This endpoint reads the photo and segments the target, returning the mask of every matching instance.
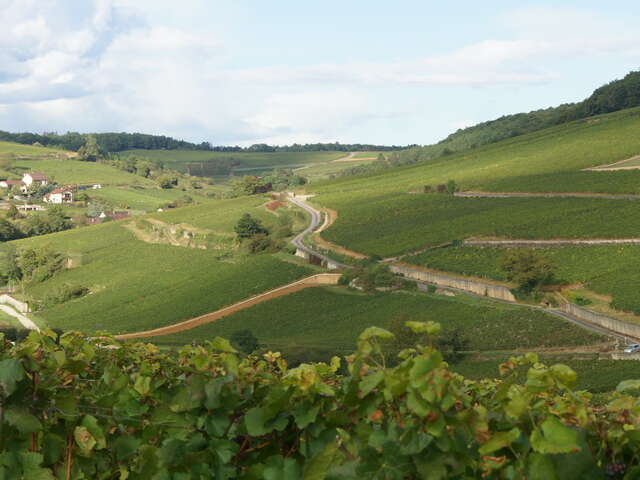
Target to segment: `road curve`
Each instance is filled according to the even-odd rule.
[[[291,195],[287,195],[287,199],[292,203],[308,212],[311,216],[311,220],[309,226],[299,234],[294,237],[291,242],[295,247],[309,254],[319,258],[328,263],[331,263],[340,268],[347,268],[350,266],[338,262],[323,254],[312,249],[304,244],[304,238],[309,234],[316,230],[320,224],[322,219],[321,213],[306,203],[306,197],[296,197]]]

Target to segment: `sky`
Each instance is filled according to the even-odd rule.
[[[208,141],[215,145],[283,144],[321,142],[361,143],[406,145],[435,143],[458,129],[505,115],[583,100],[599,86],[640,68],[640,32],[635,22],[640,16],[640,1],[466,1],[448,2],[425,0],[314,0],[0,0],[0,130],[60,133],[124,131],[167,135],[195,142]]]

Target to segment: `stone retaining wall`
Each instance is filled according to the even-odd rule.
[[[469,239],[463,241],[463,246],[476,247],[556,247],[576,245],[576,246],[585,245],[591,246],[598,245],[640,245],[640,238],[628,238],[626,239],[566,239],[544,240],[528,240],[524,239],[502,240],[480,240]]]
[[[391,272],[405,276],[406,278],[430,283],[444,287],[449,287],[467,291],[479,295],[512,302],[517,301],[508,287],[502,286],[480,281],[462,278],[415,268],[399,264],[392,264],[390,267]]]
[[[585,309],[576,305],[568,303],[561,306],[560,310],[565,312],[586,322],[594,324],[622,335],[630,337],[634,339],[640,339],[640,324],[636,324],[617,319]]]
[[[31,311],[27,303],[19,301],[9,295],[5,294],[0,294],[0,304],[6,304],[12,306],[16,311],[23,313],[27,313]]]

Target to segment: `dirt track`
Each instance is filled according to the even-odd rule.
[[[337,284],[341,274],[317,274],[287,285],[283,286],[241,301],[230,306],[184,321],[175,324],[146,331],[117,335],[115,338],[122,340],[167,335],[191,329],[201,325],[213,322],[219,319],[234,313],[251,307],[257,304],[283,296],[288,295],[307,288]]]

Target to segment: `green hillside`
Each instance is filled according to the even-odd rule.
[[[640,106],[640,70],[628,74],[622,79],[613,81],[595,90],[591,96],[581,102],[543,109],[530,112],[504,116],[494,120],[480,123],[453,133],[437,144],[411,150],[408,155],[417,156],[424,160],[456,151],[466,150],[513,137],[537,131],[574,120],[585,118],[600,114],[607,113]]]
[[[121,152],[121,155],[133,155],[148,158],[155,161],[161,161],[166,167],[184,172],[190,172],[195,175],[204,176],[212,176],[226,174],[233,170],[237,175],[248,174],[254,174],[277,167],[290,168],[329,162],[345,156],[345,152],[322,151],[302,152],[220,152],[189,150],[145,150],[139,149]]]
[[[462,190],[640,193],[640,171],[584,172],[580,169],[614,162],[637,154],[640,150],[640,137],[634,134],[640,127],[640,109],[633,109],[586,121],[582,120],[478,149],[453,155],[445,160],[395,169],[368,176],[343,179],[312,186],[311,190],[320,195],[313,201],[339,211],[339,218],[336,224],[325,233],[326,237],[351,249],[371,254],[388,255],[426,246],[435,241],[444,241],[477,234],[547,238],[583,235],[590,238],[610,231],[610,236],[627,235],[637,229],[636,209],[631,203],[578,199],[453,199],[438,195],[408,194],[421,191],[425,185],[435,186],[454,179]],[[377,235],[368,235],[369,225],[375,218]],[[383,238],[386,232],[396,237],[393,242]]]
[[[27,293],[40,300],[60,286],[65,284],[80,285],[90,289],[90,295],[46,308],[36,313],[36,318],[51,326],[88,332],[99,330],[121,333],[158,327],[212,311],[310,274],[312,270],[293,263],[280,261],[279,256],[268,254],[246,256],[233,248],[233,227],[242,214],[250,213],[271,228],[277,221],[277,216],[263,208],[264,198],[256,196],[230,200],[209,201],[200,205],[154,214],[153,218],[167,225],[180,223],[183,228],[199,228],[210,247],[206,249],[151,243],[138,239],[126,225],[136,225],[136,219],[114,222],[11,242],[18,247],[39,247],[48,246],[69,256],[76,266],[65,270],[46,281],[30,287]]]

